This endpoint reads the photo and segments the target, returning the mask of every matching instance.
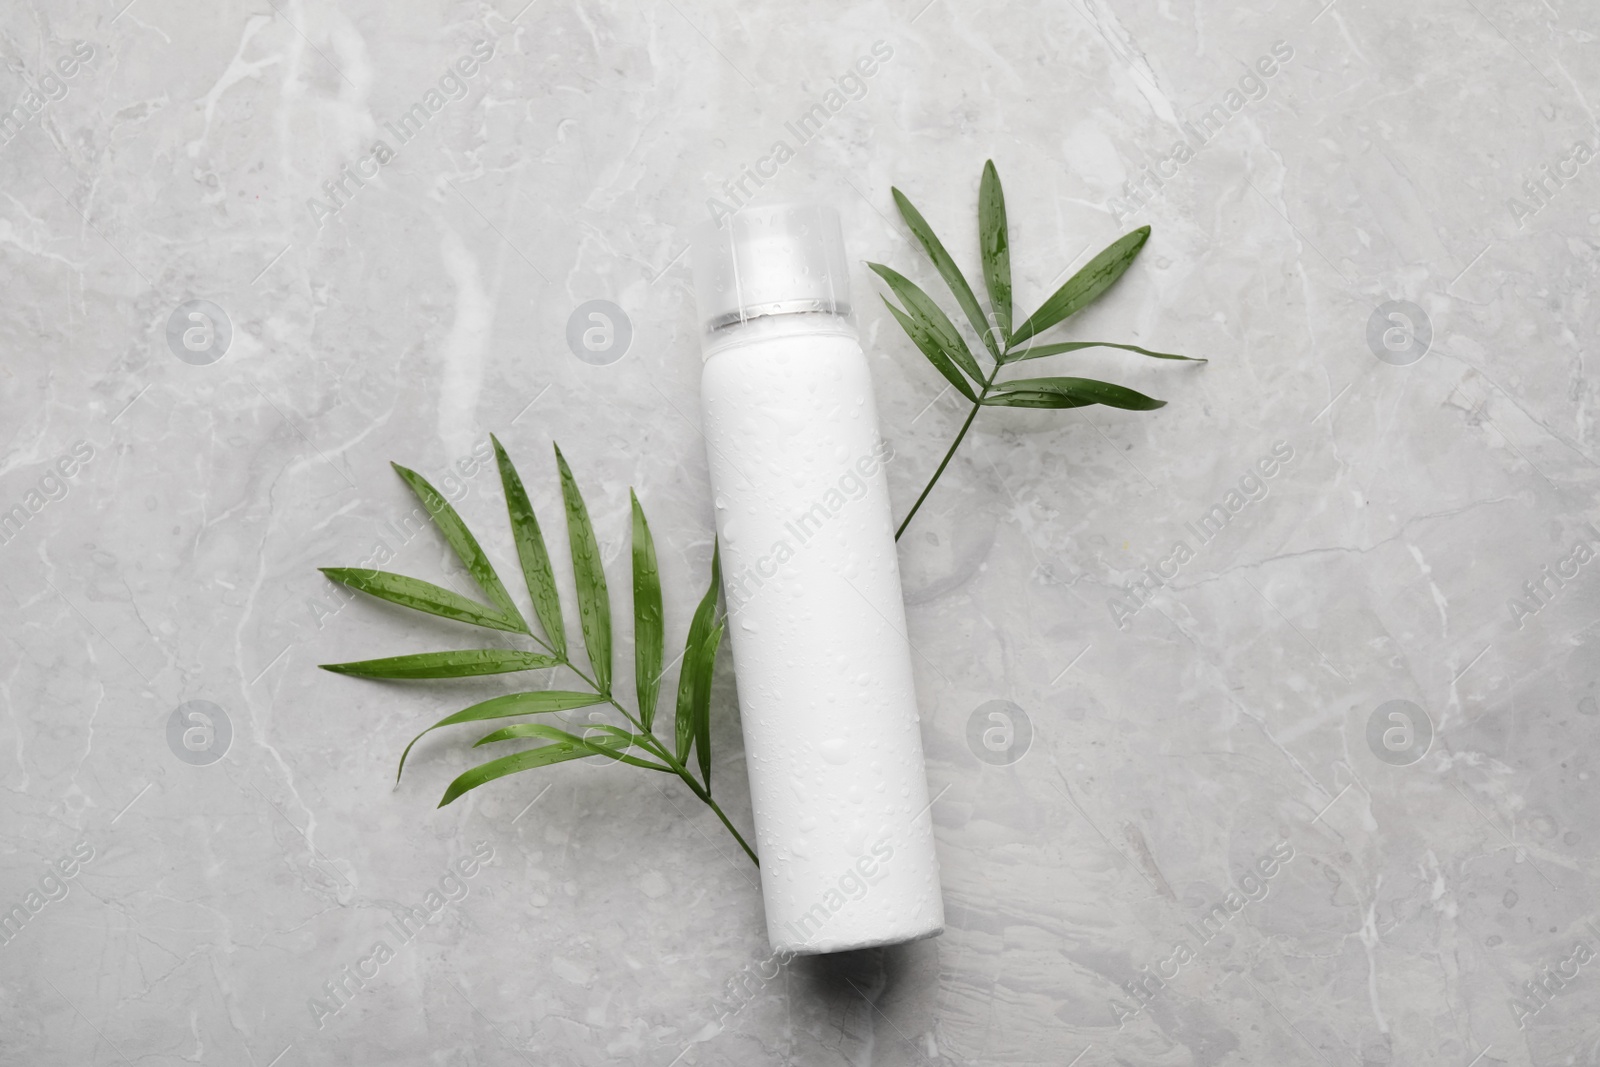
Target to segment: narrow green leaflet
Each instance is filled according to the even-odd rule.
[[[726,627],[720,624],[707,637],[700,650],[699,659],[695,667],[695,687],[693,696],[692,715],[694,726],[695,753],[697,757],[703,783],[708,793],[711,787],[710,778],[711,755],[710,750],[709,713],[711,688],[717,650]]]
[[[473,747],[478,747],[510,740],[529,737],[548,737],[544,731],[548,729],[540,724],[528,723],[518,723],[508,726],[502,727],[488,734],[474,742]]]
[[[576,585],[582,633],[597,687],[608,696],[611,688],[612,639],[609,596],[598,544],[582,497],[561,451],[555,447],[566,511],[570,550]]]
[[[674,723],[677,761],[681,764],[687,761],[695,733],[696,722],[694,717],[697,695],[701,691],[699,679],[702,671],[706,674],[703,691],[709,696],[709,664],[702,664],[702,652],[712,629],[720,580],[720,544],[714,546],[710,583],[692,618],[681,666]]]
[[[891,192],[902,216],[948,286],[971,323],[973,330],[981,336],[994,359],[999,360],[1000,349],[992,335],[987,322],[969,284],[923,216],[897,188],[892,188]]]
[[[549,556],[540,526],[518,473],[499,441],[491,435],[519,559],[536,614],[555,655],[565,658],[567,651],[566,638],[559,596]]]
[[[971,386],[934,337],[897,308],[885,298],[881,298],[891,313],[925,356],[940,374],[972,402],[976,402],[977,396]]]
[[[1012,343],[1021,343],[1062,321],[1094,300],[1126,272],[1150,236],[1150,226],[1143,226],[1119,238],[1070,278],[1012,334]]]
[[[454,552],[468,570],[478,585],[506,618],[517,622],[519,632],[526,632],[526,623],[480,546],[453,507],[423,476],[396,463],[390,464],[410,487],[422,503]]]
[[[1015,392],[992,393],[981,402],[985,406],[1019,408],[1064,409],[1092,406],[1094,402],[1047,391],[1017,391]]]
[[[1150,410],[1164,406],[1166,401],[1155,399],[1123,386],[1089,379],[1072,377],[1042,377],[1038,378],[1017,379],[1001,383],[996,387],[1001,391],[986,398],[985,403],[995,400],[998,406],[1078,406],[1097,404],[1129,410]],[[997,400],[998,397],[1035,394],[1054,395],[1076,402],[1071,405],[1005,403]]]
[[[1133,352],[1157,359],[1208,362],[1205,358],[1158,352],[1133,345],[1104,342],[1066,342],[1034,346],[1010,354],[1007,358],[1008,363],[1093,348],[1110,348]]]
[[[630,489],[632,516],[632,553],[636,692],[641,726],[648,732],[651,728],[659,696],[664,646],[663,604],[655,546],[645,515],[637,498]]]
[[[579,736],[550,726],[529,723],[512,725],[493,732],[475,743],[474,747],[502,741],[530,737],[539,738],[588,749],[584,754],[592,754],[646,768],[672,773],[671,768],[661,764],[624,754],[630,748],[643,742],[639,736],[609,724],[598,724],[585,728],[604,732],[607,736],[599,737]]]
[[[1009,343],[1012,311],[1012,291],[1008,229],[1003,191],[993,160],[985,163],[981,181],[979,201],[979,228],[980,248],[985,280],[991,304],[1002,335],[1002,341]]]
[[[420,733],[407,745],[397,769],[397,782],[403,770],[404,764],[412,748],[425,734],[442,727],[461,723],[569,710],[604,703],[606,699],[599,694],[571,691],[546,690],[510,694],[481,702],[444,718]]]
[[[625,742],[601,740],[591,744],[555,743],[493,760],[465,772],[451,782],[437,806],[446,806],[465,793],[492,780],[522,771],[594,754],[601,745],[607,748],[621,747]]]
[[[611,724],[599,723],[587,728],[605,732],[613,737],[628,742],[623,747],[623,751],[633,747],[649,752],[645,736],[633,733]],[[675,773],[672,768],[651,760],[623,755],[613,756],[608,750],[600,753],[608,758],[613,758],[638,766],[671,774]],[[598,743],[594,738],[585,736],[590,743]]]
[[[887,266],[868,262],[868,266],[888,283],[900,300],[908,316],[939,345],[943,352],[976,382],[981,383],[985,376],[954,324],[937,304],[917,285]]]
[[[558,665],[560,661],[550,656],[516,650],[494,649],[468,649],[464,650],[414,654],[350,662],[319,665],[321,669],[336,673],[371,678],[402,679],[424,679],[455,678],[506,673],[547,668]]]
[[[451,591],[421,580],[373,569],[331,567],[319,569],[331,580],[380,599],[419,611],[496,630],[518,633],[525,633],[525,624],[518,615],[515,621],[490,608]]]

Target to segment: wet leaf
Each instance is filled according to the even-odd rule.
[[[1065,409],[1090,406],[1095,402],[1076,399],[1056,393],[1043,391],[1017,391],[1004,393],[992,393],[981,402],[985,406],[1018,408]]]
[[[998,406],[1029,407],[1072,407],[1098,404],[1128,410],[1151,410],[1165,405],[1165,401],[1155,399],[1123,386],[1084,378],[1066,377],[1041,377],[1006,381],[995,387],[1000,391],[989,396],[983,403]],[[1071,403],[1028,403],[1005,398],[1025,397],[1058,397]]]
[[[1150,227],[1143,226],[1125,235],[1107,247],[1070,278],[1012,334],[1011,344],[1021,343],[1055,325],[1093,301],[1126,272],[1150,236]]]
[[[525,632],[525,623],[518,617],[514,622],[493,609],[446,589],[421,580],[373,569],[331,567],[319,569],[329,579],[361,592],[404,607],[442,617],[496,630],[520,633]]]
[[[955,363],[975,382],[981,385],[985,376],[958,330],[941,308],[917,285],[887,266],[868,262],[868,266],[887,282],[901,302],[916,330],[906,329],[921,350],[928,355],[930,344]]]
[[[710,583],[694,613],[686,640],[680,673],[674,724],[675,729],[676,757],[679,763],[686,763],[695,737],[695,710],[698,694],[702,692],[701,673],[710,667],[702,663],[701,652],[712,630],[720,581],[720,544],[714,546]],[[703,691],[709,695],[710,681],[708,673],[704,679]]]
[[[1093,348],[1110,348],[1133,352],[1157,359],[1202,362],[1208,362],[1207,359],[1153,351],[1137,346],[1125,344],[1104,342],[1067,342],[1035,346],[1012,353],[1006,358],[1008,363]]]
[[[397,772],[398,781],[409,753],[416,743],[433,730],[461,723],[563,711],[605,703],[605,698],[595,693],[552,690],[544,690],[509,694],[480,702],[440,720],[417,735],[407,746],[402,755]]]
[[[558,665],[560,661],[550,656],[516,650],[494,649],[469,649],[405,655],[377,659],[320,665],[321,669],[336,673],[362,677],[392,679],[429,679],[466,677],[506,673],[547,668]]]
[[[518,473],[499,441],[491,435],[515,542],[526,585],[531,596],[535,612],[551,648],[559,656],[565,659],[567,650],[566,637],[558,592],[549,556],[540,526]]]
[[[979,200],[979,230],[981,255],[988,294],[1004,342],[1008,342],[1011,326],[1012,294],[1008,228],[1003,191],[993,160],[988,160],[985,165],[981,181]]]
[[[982,338],[994,359],[999,360],[1000,350],[969,284],[923,216],[897,188],[891,188],[892,195],[902,216],[948,286],[966,315],[973,329]]]
[[[971,401],[976,402],[976,394],[965,377],[945,353],[939,343],[885,298],[885,305],[929,361],[941,375]]]
[[[410,487],[424,506],[452,549],[478,585],[506,618],[517,622],[519,631],[526,632],[526,623],[480,546],[455,510],[422,475],[398,464],[390,464]]]
[[[515,739],[533,737],[591,749],[581,755],[597,755],[644,768],[672,773],[671,768],[662,764],[625,754],[632,747],[642,747],[643,738],[610,724],[595,724],[585,728],[586,734],[581,736],[548,725],[528,723],[517,724],[499,729],[475,742],[474,747]],[[595,737],[586,735],[591,730],[600,731],[607,736]]]
[[[694,745],[703,783],[709,794],[711,786],[710,777],[711,760],[709,716],[710,698],[716,655],[725,627],[720,624],[707,636],[700,649],[695,669],[692,715],[694,726]]]
[[[570,551],[574,572],[582,633],[597,685],[602,693],[609,695],[611,687],[612,637],[609,595],[598,545],[584,501],[561,451],[557,446],[555,450],[566,511]]]
[[[492,760],[463,773],[451,782],[437,806],[446,806],[465,793],[490,781],[521,771],[596,754],[598,744],[562,742],[541,747]],[[619,747],[624,743],[617,740],[614,744],[606,742],[606,747]]]
[[[632,514],[632,545],[635,663],[636,688],[640,722],[647,733],[651,728],[659,696],[664,646],[663,605],[655,546],[646,517],[636,496],[630,491]]]

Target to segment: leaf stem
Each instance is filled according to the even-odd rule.
[[[620,704],[611,698],[610,703],[640,731],[639,738],[650,742],[643,747],[667,763],[700,799],[714,811],[725,826],[756,865],[760,865],[757,855],[714,800],[707,789],[703,788],[655,735],[649,730],[644,730]]]
[[[982,390],[963,424],[939,465],[895,533],[895,540],[898,541],[942,474],[966,435],[982,405],[981,403],[992,387],[1000,369],[1004,364],[1004,356],[1009,354],[1009,348],[997,362],[987,378],[982,384]]]
[[[760,864],[758,856],[731,822],[716,802],[711,798],[709,794],[702,791],[686,772],[680,772],[685,781],[715,813],[744,850],[753,863],[759,868]]]
[[[662,760],[678,775],[697,797],[712,810],[756,866],[761,866],[756,853],[705,788],[698,783],[683,764],[674,757],[651,731],[643,728],[639,721],[608,692],[602,693],[599,686],[567,658],[563,657],[561,664],[574,672],[619,712],[637,732],[642,741],[649,741],[643,747]]]

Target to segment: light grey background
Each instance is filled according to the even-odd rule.
[[[926,3],[406,4],[11,4],[0,17],[1,104],[15,103],[80,41],[94,54],[0,150],[0,512],[23,508],[0,546],[0,906],[22,905],[59,860],[75,874],[0,950],[0,1057],[6,1064],[1405,1064],[1600,1064],[1597,952],[1597,562],[1559,584],[1543,575],[1596,545],[1595,336],[1599,163],[1562,163],[1595,133],[1600,19],[1575,1]],[[993,157],[1008,190],[1019,307],[1026,312],[1118,233],[1148,221],[1155,234],[1131,273],[1060,334],[1211,356],[1203,368],[1108,352],[1056,357],[1048,372],[1102,375],[1170,400],[1160,412],[987,413],[900,546],[949,926],[937,940],[758,973],[767,951],[754,871],[686,789],[627,768],[569,765],[510,778],[436,811],[443,785],[472,759],[462,734],[435,734],[394,790],[399,750],[422,725],[518,680],[397,685],[331,676],[315,663],[469,644],[470,633],[365,602],[331,613],[320,565],[361,563],[382,539],[403,573],[462,581],[431,529],[402,544],[385,525],[415,507],[388,460],[440,478],[496,431],[517,459],[561,551],[551,440],[560,441],[588,495],[625,619],[627,490],[637,488],[660,543],[669,643],[680,643],[710,559],[710,510],[697,401],[698,351],[682,230],[781,139],[794,151],[762,193],[827,201],[841,211],[852,257],[891,263],[954,306],[894,215],[890,185],[910,194],[976,280],[977,178]],[[965,413],[880,306],[876,279],[857,268],[859,323],[873,368],[898,513],[909,507]],[[320,1029],[310,1002],[481,841],[494,859]],[[731,664],[722,660],[713,710],[716,789],[737,824],[749,827]],[[168,748],[173,711],[197,699],[220,707],[233,733],[223,758],[204,766]],[[592,299],[624,309],[632,341],[611,363],[571,353],[568,317]],[[463,511],[509,576],[516,573],[493,471],[457,476]],[[190,299],[221,307],[232,339],[215,361],[175,356],[168,321]],[[1009,764],[974,754],[970,716],[1007,700],[1029,717],[1032,746]],[[481,39],[494,54],[407,144],[385,131]],[[1390,300],[1422,308],[1432,343],[1406,366],[1368,343],[1373,312]],[[787,128],[880,40],[893,53],[804,145]],[[1208,944],[1191,927],[1280,841],[1294,853]],[[1293,453],[1206,545],[1187,531],[1278,446]],[[1397,699],[1421,708],[1427,751],[1368,741],[1374,711]],[[1136,614],[1122,589],[1183,539],[1197,550]],[[335,210],[322,188],[382,139],[395,156]],[[1227,119],[1190,160],[1163,163],[1184,126],[1220,103]],[[1293,53],[1232,113],[1226,96],[1278,42]],[[1194,953],[1146,1005],[1124,985],[1172,964],[1180,941]],[[1143,207],[1114,204],[1147,164],[1170,175]],[[205,324],[183,314],[178,348],[206,356]],[[1548,165],[1570,176],[1535,201],[1522,187]]]

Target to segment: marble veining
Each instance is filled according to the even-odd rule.
[[[0,805],[0,1062],[7,1064],[479,1064],[1600,1065],[1598,441],[1586,360],[1599,324],[1598,12],[1575,2],[1015,2],[414,4],[117,0],[9,5],[0,14]],[[898,516],[909,508],[966,413],[884,310],[866,260],[891,264],[955,307],[895,214],[891,185],[913,199],[976,280],[978,179],[987,158],[1006,182],[1018,308],[1030,310],[1100,248],[1138,224],[1154,233],[1129,275],[1052,337],[1120,341],[1211,358],[1192,367],[1102,349],[1053,357],[1037,372],[1107,378],[1170,401],[1159,411],[986,412],[899,545],[948,930],[889,951],[782,961],[767,947],[756,872],[687,789],[628,767],[571,764],[508,778],[438,810],[443,786],[474,758],[461,734],[433,733],[394,785],[399,750],[422,726],[516,681],[374,683],[318,672],[315,664],[469,644],[464,628],[337,595],[317,566],[374,565],[465,588],[463,573],[387,464],[421,470],[453,500],[508,577],[517,572],[487,435],[509,448],[561,553],[554,440],[584,487],[624,621],[630,486],[648,510],[660,554],[669,646],[681,643],[710,559],[712,530],[686,232],[699,220],[757,198],[821,199],[842,213]],[[724,658],[713,691],[714,781],[732,820],[750,826],[732,669]]]

